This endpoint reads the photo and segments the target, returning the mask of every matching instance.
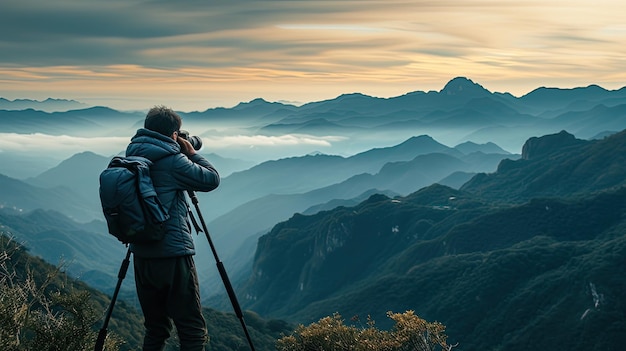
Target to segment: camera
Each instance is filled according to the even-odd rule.
[[[188,141],[192,146],[195,150],[200,150],[202,146],[202,141],[200,137],[196,136],[190,136],[189,132],[185,130],[180,130],[178,134],[180,137]]]

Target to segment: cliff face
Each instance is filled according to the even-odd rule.
[[[563,130],[557,134],[553,134],[540,137],[535,137],[529,138],[523,146],[522,151],[522,159],[527,160],[533,159],[539,157],[548,155],[561,150],[565,147],[580,145],[586,141],[574,138],[576,137]]]
[[[522,158],[518,160],[502,160],[496,173],[478,174],[462,186],[462,190],[491,199],[492,201],[521,203],[536,197],[563,197],[601,191],[626,185],[626,169],[623,165],[626,161],[626,131],[614,134],[601,140],[580,140],[563,130],[559,133],[527,139],[522,151]]]

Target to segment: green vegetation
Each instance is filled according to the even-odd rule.
[[[0,350],[5,351],[75,351],[93,350],[98,332],[110,301],[108,297],[83,283],[70,278],[58,267],[52,266],[41,259],[30,255],[26,248],[3,233],[0,233]],[[117,300],[108,328],[105,351],[126,351],[140,349],[143,333],[143,319],[140,313],[123,300]],[[238,319],[235,315],[205,308],[204,313],[208,328],[210,340],[209,349],[217,351],[248,350],[249,348]],[[251,312],[246,311],[244,317],[257,351],[275,351],[275,343],[280,336],[293,330],[293,326],[282,320],[266,320]],[[175,335],[168,343],[166,350],[171,351],[178,350],[177,339]]]
[[[21,261],[26,258],[19,245],[5,236],[0,236],[0,349],[7,351],[47,350],[54,351],[79,351],[92,349],[97,335],[92,327],[99,317],[87,291],[74,290],[64,279],[59,269],[40,269],[45,265],[38,260]],[[107,340],[106,345],[107,350],[118,351],[121,340],[112,334]],[[15,269],[23,263],[24,270]]]
[[[567,197],[536,197],[521,204],[494,202],[480,195],[433,185],[406,197],[388,198],[378,195],[352,208],[339,208],[309,216],[295,215],[260,238],[253,274],[244,291],[255,298],[244,307],[292,321],[311,323],[335,310],[344,315],[372,315],[386,329],[390,323],[380,318],[388,310],[415,310],[422,318],[439,320],[444,324],[451,341],[464,350],[568,350],[572,351],[619,350],[626,341],[625,295],[626,277],[621,273],[626,262],[626,187],[610,188],[601,192]]]

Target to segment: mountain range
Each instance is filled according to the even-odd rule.
[[[260,234],[269,231],[274,224],[287,219],[295,212],[305,212],[313,207],[320,209],[342,203],[355,203],[376,192],[392,195],[407,194],[433,182],[442,181],[451,174],[464,172],[464,181],[476,172],[495,170],[499,161],[505,158],[517,159],[520,155],[512,155],[493,144],[464,143],[461,147],[467,154],[439,143],[425,135],[412,138],[400,144],[387,148],[378,148],[346,158],[326,155],[309,155],[265,162],[243,171],[235,172],[223,178],[220,189],[208,194],[197,193],[202,216],[206,219],[222,259],[236,271],[249,269],[256,240]],[[98,177],[109,161],[108,157],[89,152],[84,152],[75,155],[37,176],[22,181],[8,177],[0,177],[0,186],[4,189],[2,199],[6,207],[14,207],[16,211],[27,212],[39,209],[83,223],[98,223],[94,230],[106,234],[98,196]],[[111,280],[104,279],[99,275],[114,277],[114,271],[109,268],[122,253],[118,249],[105,265],[92,265],[89,275],[85,275],[85,266],[90,266],[88,256],[100,257],[99,253],[82,255],[84,247],[78,250],[76,245],[68,245],[63,255],[81,263],[69,267],[71,272],[98,288],[107,289]],[[198,264],[207,267],[213,266],[209,247],[202,237],[197,237]],[[215,293],[219,286],[209,283],[217,278],[217,271],[211,269],[199,274],[209,293]],[[35,245],[32,251],[49,259],[59,255],[58,251],[46,250],[46,246]],[[111,246],[111,241],[94,246],[92,250]],[[219,169],[221,158],[209,157]],[[68,239],[62,235],[57,240],[65,243]]]
[[[331,145],[325,145],[323,153],[349,156],[377,147],[396,145],[414,136],[427,135],[447,145],[457,145],[467,141],[483,144],[492,142],[512,153],[519,153],[522,145],[528,138],[566,130],[579,138],[590,139],[607,132],[621,131],[625,124],[626,89],[607,90],[596,85],[570,89],[540,87],[518,98],[508,93],[495,93],[464,77],[451,79],[440,91],[416,91],[392,98],[379,98],[356,93],[342,95],[333,99],[309,103],[299,106],[267,101],[260,98],[228,108],[211,108],[204,111],[180,112],[187,130],[208,140],[223,137],[262,135],[268,137],[290,135],[305,135],[321,137],[333,137]],[[37,103],[28,109],[20,109],[9,104],[0,108],[0,126],[5,133],[42,133],[82,137],[99,136],[131,136],[140,125],[145,114],[137,111],[118,111],[101,106],[58,112],[37,111]],[[258,162],[301,155],[316,151],[311,145],[282,148],[269,145],[257,145],[253,148],[244,144],[219,150],[222,157]],[[122,144],[117,152],[124,150]],[[2,174],[8,173],[0,168]]]
[[[221,150],[200,150],[223,172],[222,183],[215,192],[198,194],[201,211],[244,307],[267,318],[281,318],[297,325],[340,311],[342,316],[370,315],[384,327],[385,312],[411,309],[425,319],[444,322],[451,340],[460,350],[505,349],[619,350],[626,334],[624,289],[626,282],[620,275],[626,255],[624,207],[626,124],[626,88],[610,91],[595,85],[573,89],[539,88],[522,97],[491,92],[468,79],[459,76],[439,91],[413,92],[386,100],[355,93],[298,106],[256,99],[233,107],[182,113],[186,127],[205,140],[236,135],[274,137],[306,135],[332,141],[322,153],[319,145],[286,147],[238,146]],[[29,143],[37,144],[39,134],[111,140],[113,144],[108,153],[77,149],[70,157],[30,151],[0,152],[0,223],[4,232],[13,233],[34,254],[54,263],[67,259],[68,273],[109,294],[125,248],[106,233],[97,198],[97,178],[113,154],[123,152],[127,139],[142,125],[143,113],[99,107],[62,111],[35,109],[36,104],[27,109],[0,106],[0,125],[4,133],[30,136]],[[197,263],[206,305],[225,310],[231,310],[204,236],[196,236]],[[132,282],[127,283],[120,297],[135,305]]]
[[[425,187],[407,196],[374,195],[356,206],[340,207],[310,215],[296,214],[259,238],[251,275],[238,287],[246,299],[243,305],[264,315],[307,323],[337,311],[345,316],[368,315],[381,321],[387,311],[413,310],[428,320],[437,319],[447,326],[448,335],[463,350],[506,349],[619,350],[626,336],[625,297],[626,278],[621,275],[626,256],[625,219],[626,171],[622,158],[612,157],[626,146],[626,130],[602,140],[582,141],[565,132],[528,140],[525,151],[541,144],[541,149],[530,151],[520,159],[503,161],[496,173],[477,175],[458,190],[438,184]],[[575,164],[584,172],[571,171]]]
[[[18,99],[10,100],[0,97],[0,109],[7,110],[16,110],[35,109],[48,112],[60,112],[85,108],[90,106],[89,105],[73,100],[48,98],[42,101],[27,99]]]

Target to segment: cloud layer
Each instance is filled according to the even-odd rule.
[[[117,137],[82,137],[62,135],[58,136],[39,133],[31,134],[0,133],[0,153],[32,153],[46,154],[61,158],[66,158],[78,152],[86,150],[105,156],[113,155],[125,150],[130,140],[129,136]],[[246,154],[241,155],[241,150],[247,150],[257,149],[269,154],[290,154],[283,152],[287,146],[294,154],[298,154],[299,148],[309,149],[316,148],[320,151],[331,148],[333,143],[345,140],[345,138],[329,136],[323,137],[304,135],[285,134],[280,136],[246,135],[213,136],[209,138],[203,138],[203,152],[213,152],[223,155],[235,155],[239,153],[239,157],[245,158]],[[255,156],[248,153],[250,157]]]
[[[180,110],[199,110],[217,106],[231,106],[260,96],[268,100],[313,101],[353,92],[385,97],[401,95],[409,91],[439,89],[454,76],[466,76],[494,91],[506,91],[520,95],[540,86],[571,87],[598,84],[610,89],[622,87],[626,79],[626,25],[623,21],[626,3],[611,0],[587,1],[563,1],[559,0],[512,2],[488,0],[447,0],[434,2],[397,0],[365,1],[208,1],[116,0],[99,2],[23,0],[4,3],[0,12],[0,32],[7,33],[0,41],[0,89],[7,98],[70,98],[120,108],[146,108],[157,103],[172,105]]]

